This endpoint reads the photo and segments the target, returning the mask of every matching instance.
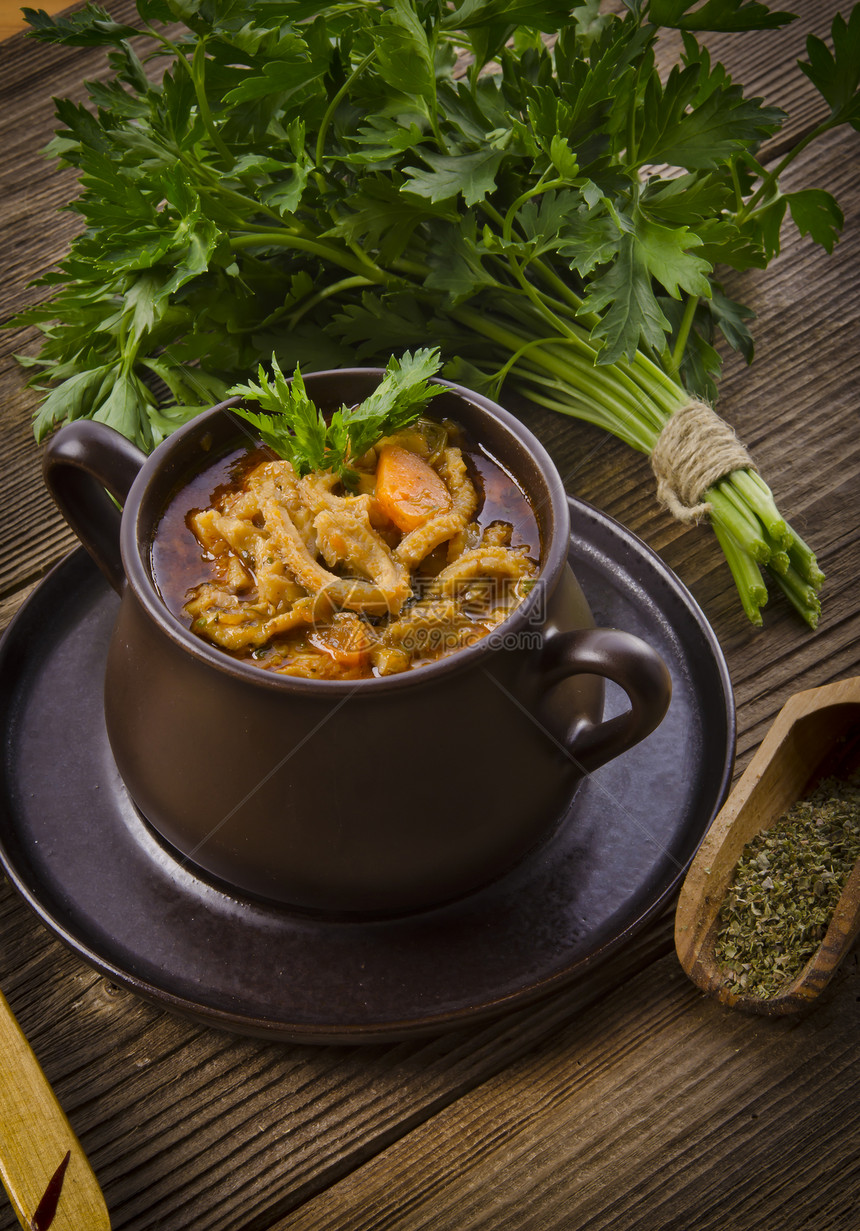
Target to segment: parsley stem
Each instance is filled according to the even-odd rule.
[[[214,122],[209,105],[204,82],[206,37],[201,37],[195,49],[191,63],[184,54],[179,57],[181,63],[185,65],[191,76],[197,100],[200,116],[213,142],[229,169],[236,164],[231,152],[223,140]]]
[[[395,273],[413,276],[420,278],[423,282],[427,277],[430,271],[427,265],[414,260],[409,260],[403,257],[399,257],[391,262],[391,268]]]
[[[593,313],[580,313],[582,299],[540,258],[531,260],[529,264],[538,274],[556,293],[561,299],[566,307],[573,309],[578,321],[589,328],[593,328],[599,321],[599,317]],[[488,202],[484,202],[484,209],[497,224],[501,224],[504,232],[510,222],[507,238],[510,242],[512,230],[513,214],[524,201],[537,194],[565,181],[557,180],[525,194],[515,202],[504,217]],[[558,310],[563,310],[562,305],[556,304]],[[582,337],[586,336],[583,328]]]
[[[632,394],[638,401],[649,420],[654,431],[659,433],[669,416],[689,399],[685,391],[658,366],[639,351],[632,362],[623,358],[618,360],[612,365],[603,365],[599,363],[600,347],[594,344],[584,329],[571,324],[567,337],[568,343],[577,347],[599,374],[600,379],[622,378]],[[508,303],[507,308],[528,330],[536,327],[535,318],[517,307],[512,303]],[[565,311],[564,305],[556,304],[557,311]]]
[[[651,359],[640,351],[635,356],[633,362],[623,358],[616,361],[616,366],[629,373],[631,377],[655,404],[661,408],[666,419],[689,400],[689,394]]]
[[[613,432],[623,424],[629,441],[640,451],[649,452],[656,439],[656,433],[644,420],[635,403],[631,402],[609,372],[598,368],[589,359],[563,352],[565,341],[575,343],[576,339],[561,339],[555,347],[530,347],[521,362],[538,368],[538,384],[541,380],[541,373],[548,373],[600,406],[604,413],[603,424],[611,423]],[[454,314],[463,324],[504,347],[508,351],[521,349],[529,340],[490,316],[465,307],[455,309]],[[562,388],[557,383],[554,388]]]
[[[580,410],[574,411],[574,406],[582,407],[585,403],[601,410],[603,426],[626,441],[636,451],[649,455],[655,442],[655,435],[639,413],[638,405],[629,403],[622,392],[608,384],[589,382],[587,369],[580,363],[558,353],[558,347],[539,355],[530,355],[529,359],[548,370],[554,369],[564,376],[560,380],[549,382],[539,373],[535,375],[524,372],[521,379],[521,390],[529,397],[541,402],[542,396],[538,387],[549,383],[558,391],[555,408],[563,413],[580,417]]]
[[[735,486],[745,497],[758,516],[773,539],[778,542],[782,549],[787,549],[791,543],[792,533],[779,511],[768,486],[754,470],[742,469],[732,473],[732,479]]]
[[[289,316],[289,324],[293,328],[302,317],[320,303],[345,291],[374,284],[365,275],[356,275],[325,286],[300,304]]]
[[[791,530],[791,540],[788,546],[788,554],[792,565],[800,576],[814,589],[819,589],[825,579],[824,574],[818,565],[814,552],[795,530]]]
[[[707,491],[706,502],[712,505],[711,521],[724,523],[755,560],[763,564],[768,563],[771,554],[762,534],[760,525],[754,520],[754,516],[745,509],[743,504],[735,500],[731,484],[721,480]]]
[[[669,375],[675,379],[677,379],[681,363],[693,323],[699,300],[697,295],[690,294],[687,299],[682,319],[674,346],[671,352],[670,360]]]
[[[543,347],[555,341],[555,334],[547,337],[530,339],[526,341],[516,350],[510,356],[495,375],[495,387],[499,391],[510,372],[529,351],[537,347]]]
[[[325,140],[332,120],[337,107],[355,80],[373,60],[377,54],[375,47],[358,63],[331,99],[320,123],[315,150],[314,160],[317,168],[323,163]]]
[[[562,335],[573,340],[577,339],[577,334],[572,327],[557,314],[533,284],[526,277],[521,263],[509,253],[507,259],[508,266],[522,289],[547,322],[555,326]]]
[[[784,574],[772,573],[774,579],[792,604],[812,628],[816,628],[820,614],[820,602],[814,590],[797,571],[794,567],[790,566]]]
[[[206,181],[211,192],[215,195],[223,197],[242,208],[243,214],[235,218],[236,223],[245,228],[255,225],[244,220],[249,213],[266,215],[274,221],[280,223],[283,219],[278,212],[265,204],[261,201],[250,198],[224,184],[222,178],[196,161],[195,170],[202,180]],[[187,162],[180,151],[179,157],[180,161]]]
[[[531,401],[548,409],[591,424],[612,434],[630,447],[639,452],[647,452],[637,436],[626,431],[622,425],[610,413],[604,412],[599,405],[588,399],[572,394],[569,389],[564,388],[561,396],[553,397],[541,391],[540,384],[544,383],[551,386],[552,382],[545,381],[538,384],[531,382],[526,386],[520,386],[520,391]]]
[[[584,326],[591,328],[598,323],[599,317],[593,313],[580,313],[582,300],[554,270],[542,260],[538,259],[532,262],[533,266],[547,283],[568,306],[573,309],[577,316]]]
[[[518,196],[509,207],[502,222],[502,237],[507,242],[511,242],[513,225],[515,217],[522,205],[536,196],[542,195],[548,191],[557,187],[564,187],[567,181],[557,178],[545,183],[542,176],[538,183]]]
[[[230,237],[230,247],[236,251],[256,247],[263,248],[276,247],[295,248],[337,265],[358,275],[366,277],[369,283],[382,284],[388,281],[388,275],[373,264],[341,250],[333,248],[318,240],[299,235],[287,228],[275,231],[262,231]]]
[[[735,157],[730,160],[730,172],[735,193],[736,214],[742,209],[744,202],[738,171],[738,159]]]
[[[673,377],[639,351],[636,356],[636,382],[647,396],[655,401],[669,415],[688,399]],[[598,364],[599,349],[588,339],[585,329],[564,325],[563,330],[567,338],[572,341],[580,340],[588,347],[593,363]],[[488,202],[483,202],[483,209],[497,225],[505,223],[502,215]],[[544,311],[545,302],[536,305],[545,319],[557,324],[560,319],[555,311],[549,307]],[[534,299],[530,285],[522,274],[518,279],[530,298]],[[599,318],[590,313],[583,318],[585,322],[593,327]],[[575,309],[580,306],[581,302],[571,291],[569,303]],[[562,291],[565,285],[558,276],[552,275],[557,290]],[[550,275],[550,270],[544,268],[543,263],[535,262],[539,273]],[[622,367],[627,362],[619,359],[617,366]],[[556,308],[563,311],[562,305],[556,304]]]
[[[758,188],[736,214],[736,220],[739,225],[748,219],[762,200],[766,198],[768,193],[776,187],[780,177],[795,158],[812,142],[834,127],[832,116],[814,128],[796,143],[786,154],[772,171],[767,172]]]
[[[548,322],[556,326],[557,314],[553,311],[546,312],[542,303],[535,304],[531,296],[527,296],[528,304],[511,300],[506,305],[506,310],[517,319],[520,324],[530,330]],[[574,323],[569,322],[564,324],[564,328],[562,338],[556,333],[555,341],[564,342],[577,350],[589,362],[590,366],[595,367],[599,351],[590,340],[586,332]],[[558,305],[563,312],[563,306]]]
[[[627,142],[626,161],[629,169],[635,174],[635,169],[637,165],[638,145],[636,130],[637,114],[642,104],[640,89],[641,73],[641,66],[637,66],[634,78],[634,87],[630,94],[630,102],[627,115]]]
[[[736,585],[744,611],[751,623],[760,627],[763,623],[760,608],[767,603],[767,591],[756,563],[723,525],[715,521],[711,525],[728,564]]]

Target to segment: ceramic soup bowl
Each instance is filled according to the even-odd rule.
[[[567,811],[578,779],[642,739],[661,721],[670,700],[670,676],[658,655],[639,639],[620,631],[596,628],[568,564],[569,514],[562,481],[544,448],[522,424],[488,398],[442,381],[446,391],[431,402],[432,417],[453,419],[526,492],[540,528],[540,579],[523,602],[492,634],[444,658],[399,674],[356,680],[305,679],[276,674],[232,657],[194,634],[167,608],[153,580],[152,545],[160,519],[172,496],[206,465],[238,446],[247,430],[225,403],[190,421],[147,457],[106,425],[81,420],[59,430],[45,450],[45,481],[65,517],[122,598],[105,669],[105,720],[115,763],[134,804],[177,857],[234,891],[313,911],[380,914],[425,909],[469,893],[503,874],[551,834]],[[308,375],[307,391],[324,412],[365,398],[382,378],[380,370],[354,369]],[[630,700],[628,711],[604,721],[602,676],[618,683]]]

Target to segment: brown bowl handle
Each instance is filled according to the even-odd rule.
[[[587,629],[553,635],[545,643],[540,663],[543,681],[548,688],[573,675],[586,674],[598,675],[617,683],[625,692],[630,702],[630,710],[597,724],[583,719],[567,737],[567,751],[581,772],[590,772],[639,742],[655,729],[665,715],[671,699],[672,688],[671,677],[662,659],[649,645],[631,634],[611,629]]]
[[[43,476],[49,491],[67,522],[117,592],[121,592],[125,581],[120,549],[121,508],[133,483],[147,456],[114,428],[95,421],[80,420],[63,427],[48,442],[43,459]]]

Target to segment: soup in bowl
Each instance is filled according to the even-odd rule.
[[[556,829],[579,779],[646,736],[666,713],[672,687],[665,666],[649,645],[619,630],[596,629],[569,565],[569,513],[563,485],[546,451],[524,426],[488,398],[438,380],[441,390],[418,422],[382,438],[353,461],[349,485],[322,471],[303,474],[255,440],[235,398],[191,420],[147,458],[109,427],[83,420],[60,430],[46,449],[45,478],[56,502],[122,598],[105,669],[105,720],[113,756],[132,801],[176,858],[232,890],[313,911],[363,915],[428,909],[475,890],[507,871]],[[312,373],[304,383],[325,416],[370,394],[385,376],[378,368]],[[626,691],[630,709],[603,720],[603,677]]]
[[[197,635],[234,657],[278,674],[300,678],[345,680],[388,676],[427,666],[496,631],[538,582],[541,537],[536,516],[524,492],[496,461],[479,448],[469,446],[457,424],[422,418],[413,425],[384,437],[356,461],[353,491],[329,471],[298,475],[292,464],[263,447],[243,445],[206,468],[175,495],[158,524],[151,549],[152,577],[168,608]]]

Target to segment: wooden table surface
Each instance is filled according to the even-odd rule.
[[[112,985],[56,941],[5,881],[0,888],[0,983],[100,1178],[115,1228],[175,1231],[392,1231],[556,1231],[707,1231],[858,1231],[860,1219],[860,968],[855,950],[815,1010],[781,1021],[744,1016],[703,997],[682,974],[673,950],[671,908],[589,976],[534,1006],[444,1035],[364,1048],[260,1042],[191,1023]],[[647,461],[591,428],[545,413],[527,414],[574,491],[623,522],[659,552],[699,601],[727,656],[737,704],[739,774],[790,693],[860,673],[860,434],[857,421],[860,372],[860,136],[841,131],[802,158],[796,182],[832,188],[847,215],[844,236],[833,258],[787,231],[783,252],[767,272],[730,278],[729,290],[759,313],[754,367],[728,361],[720,408],[752,451],[784,511],[814,545],[827,575],[821,629],[812,635],[774,594],[761,631],[746,623],[716,543],[707,528],[683,529],[657,508]],[[102,72],[101,55],[81,49],[46,49],[15,35],[0,48],[3,320],[32,300],[27,284],[61,255],[76,220],[57,212],[74,186],[37,152],[52,132],[51,95],[81,95],[81,82]],[[0,543],[0,616],[4,625],[72,540],[43,490],[29,420],[36,401],[12,355],[37,348],[33,332],[14,330],[0,334],[0,448],[3,468]],[[791,6],[802,19],[783,32],[751,39],[709,38],[740,80],[791,111],[791,131],[805,130],[821,108],[794,65],[808,29],[825,35],[837,4],[808,0]],[[0,1231],[16,1226],[11,1208],[0,1201]]]
[[[0,39],[5,39],[27,28],[27,24],[23,17],[21,8],[15,0],[0,0]],[[42,7],[49,11],[61,12],[61,6],[57,4],[53,11],[46,5],[31,7]]]

